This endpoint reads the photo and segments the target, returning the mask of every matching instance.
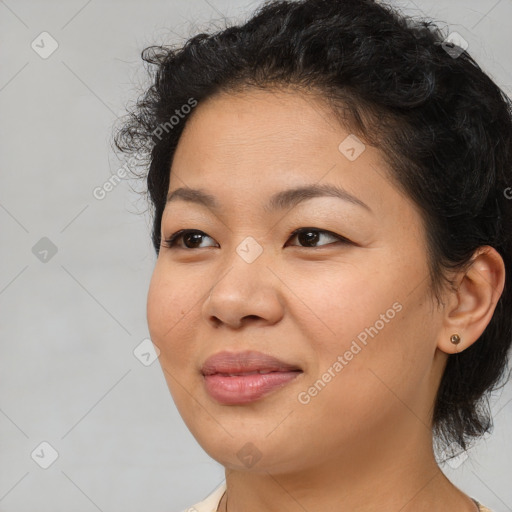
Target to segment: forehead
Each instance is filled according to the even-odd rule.
[[[175,190],[181,187],[208,189],[218,197],[229,196],[229,191],[238,194],[237,202],[256,194],[267,197],[287,188],[318,184],[331,184],[344,188],[367,204],[379,206],[388,201],[394,201],[397,192],[387,177],[388,170],[379,150],[363,142],[337,121],[327,105],[320,98],[295,92],[250,90],[231,94],[222,93],[209,98],[197,106],[187,121],[172,162],[169,190]],[[357,154],[345,152],[352,145]]]
[[[193,135],[196,139],[200,138],[201,150],[206,151],[213,148],[218,152],[224,152],[226,156],[239,153],[242,149],[250,151],[264,145],[269,150],[275,150],[282,154],[288,152],[288,158],[293,155],[300,145],[302,154],[307,153],[308,148],[315,149],[322,145],[326,147],[331,143],[324,138],[325,131],[339,137],[340,129],[326,103],[317,96],[303,94],[298,92],[250,89],[252,90],[229,94],[223,93],[212,96],[197,106],[187,122],[182,138]]]

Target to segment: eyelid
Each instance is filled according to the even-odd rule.
[[[172,234],[169,238],[165,239],[161,242],[161,246],[166,248],[173,249],[177,248],[189,251],[206,248],[207,247],[191,248],[177,246],[174,242],[183,234],[195,233],[203,235],[214,240],[213,238],[203,231],[189,228],[190,229],[182,229]],[[289,235],[288,240],[303,232],[312,231],[328,235],[342,243],[356,245],[354,242],[343,236],[328,230],[312,227],[301,227],[296,229]],[[299,246],[292,246],[304,249],[320,249],[334,244],[330,243],[315,247]]]
[[[213,238],[203,231],[195,229],[182,229],[172,234],[170,237],[162,239],[161,246],[162,247],[173,249],[176,248],[188,250],[188,251],[197,250],[197,248],[193,249],[189,248],[176,246],[174,243],[177,238],[184,234],[193,233],[204,235],[213,240]]]
[[[332,237],[343,243],[352,244],[353,242],[347,238],[334,232],[324,229],[312,227],[302,227],[295,230],[291,233],[289,238],[291,238],[302,232],[313,231],[320,233],[327,234]],[[326,244],[318,247],[312,247],[294,246],[296,247],[308,249],[319,249],[333,244]]]

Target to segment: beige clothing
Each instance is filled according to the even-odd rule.
[[[183,511],[184,512],[216,512],[221,499],[224,494],[226,490],[226,483],[224,480],[216,489],[205,498],[201,501]],[[492,512],[490,509],[480,504],[476,499],[472,498],[479,507],[480,512]]]

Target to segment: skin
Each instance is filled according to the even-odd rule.
[[[488,245],[476,252],[473,266],[465,273],[455,274],[457,291],[445,290],[442,307],[434,302],[429,282],[425,236],[421,215],[410,199],[391,183],[380,151],[370,145],[352,162],[337,147],[351,133],[336,122],[320,99],[293,92],[249,91],[216,95],[197,106],[187,123],[171,165],[169,192],[181,187],[200,188],[216,197],[222,206],[219,211],[197,204],[179,200],[167,204],[162,221],[163,240],[181,229],[196,229],[206,234],[194,244],[181,238],[174,249],[161,247],[148,292],[147,317],[151,338],[160,350],[160,362],[172,396],[185,423],[205,452],[225,467],[227,489],[218,510],[231,512],[378,511],[475,511],[475,504],[446,478],[435,462],[432,446],[431,416],[436,392],[448,355],[474,344],[489,322],[504,285],[504,263],[498,253]],[[204,388],[200,368],[205,359],[220,350],[255,349],[300,366],[304,371],[294,381],[261,399],[246,405],[223,405],[213,400]],[[283,211],[267,212],[262,207],[273,193],[296,186],[316,183],[340,185],[368,205],[373,212],[335,197],[315,197]],[[306,405],[297,398],[319,379],[365,328],[372,326],[397,302],[403,307],[362,348]],[[331,231],[351,241],[345,244],[322,232],[310,248],[305,237],[289,236],[301,226]],[[239,256],[236,247],[250,235],[264,250],[251,264]],[[248,443],[245,449],[260,457],[254,465],[246,464],[236,454]],[[449,341],[455,332],[463,339],[457,347]]]

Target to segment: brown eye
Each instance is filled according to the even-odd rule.
[[[291,239],[296,237],[303,248],[317,248],[339,242],[347,244],[351,242],[344,237],[328,231],[315,228],[300,228],[291,233]],[[198,230],[183,229],[175,233],[170,237],[162,242],[162,246],[171,249],[177,248],[184,249],[199,249],[212,246],[199,247],[205,238],[213,239],[203,232]],[[331,242],[316,245],[326,237],[331,239]]]
[[[322,235],[325,235],[329,238],[335,242],[350,243],[347,239],[341,236],[328,231],[315,228],[301,228],[296,230],[292,234],[292,238],[297,237],[300,244],[304,244],[303,247],[315,248],[317,243],[322,239]],[[327,245],[331,245],[333,242],[329,243],[321,244],[320,247]]]
[[[162,243],[162,246],[169,248],[175,248],[175,247],[187,249],[191,249],[204,248],[197,246],[201,244],[203,237],[212,238],[202,232],[197,230],[189,230],[185,229],[177,232],[172,235]],[[184,246],[176,242],[182,239],[184,244]]]

